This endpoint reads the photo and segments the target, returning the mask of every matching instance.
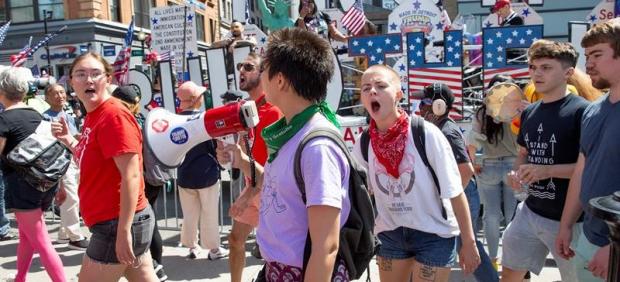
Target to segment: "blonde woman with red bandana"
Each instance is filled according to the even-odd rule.
[[[369,130],[370,142],[368,150],[368,161],[364,160],[360,141],[356,143],[353,154],[355,159],[368,170],[369,187],[373,190],[377,206],[378,214],[374,231],[382,242],[377,255],[381,281],[408,281],[412,275],[417,280],[448,281],[451,267],[456,260],[456,237],[460,234],[463,244],[459,253],[459,261],[465,273],[472,273],[480,263],[480,257],[475,244],[468,205],[463,189],[457,165],[448,141],[437,127],[430,123],[424,121],[426,155],[438,178],[441,191],[439,195],[429,170],[424,164],[413,142],[410,117],[396,105],[403,97],[398,74],[391,68],[376,64],[365,71],[362,77],[361,100],[371,118]]]

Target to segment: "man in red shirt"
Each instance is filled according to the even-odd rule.
[[[260,58],[257,54],[252,52],[247,56],[243,62],[239,63],[236,67],[239,72],[239,89],[248,92],[250,99],[256,102],[259,119],[259,123],[253,131],[253,139],[250,141],[253,158],[263,166],[267,159],[267,149],[264,140],[261,135],[262,129],[280,119],[282,115],[278,109],[265,100],[265,94],[260,83],[260,73],[259,68],[260,62]],[[232,228],[229,238],[230,249],[229,260],[231,276],[231,281],[236,282],[240,282],[242,277],[242,272],[245,265],[245,243],[249,234],[258,224],[258,216],[259,212],[260,196],[258,195],[250,201],[250,205],[241,216],[233,217],[234,222]],[[249,189],[254,189],[247,184],[242,194]]]

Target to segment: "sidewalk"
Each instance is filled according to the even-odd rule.
[[[162,230],[162,237],[164,241],[164,256],[163,261],[169,281],[230,281],[227,259],[212,261],[206,259],[206,251],[201,253],[198,259],[194,260],[186,259],[187,249],[178,247],[179,237],[178,231]],[[0,242],[0,281],[11,281],[9,277],[16,272],[16,256],[17,240]],[[68,249],[66,244],[54,244],[64,264],[68,281],[77,281],[77,275],[80,268],[83,252]],[[548,256],[547,263],[540,276],[532,275],[531,281],[560,281],[559,272],[552,259]],[[251,281],[262,267],[262,261],[253,257],[246,251],[247,263],[244,273],[244,281]],[[36,254],[28,276],[28,281],[50,281]],[[475,281],[471,277],[463,278],[460,269],[453,268],[450,281]],[[48,220],[47,224],[50,236],[55,240],[59,224]],[[371,264],[371,281],[380,281],[377,267],[374,260]],[[223,244],[227,245],[226,236],[231,226],[225,226],[221,235]],[[250,238],[246,249],[250,250],[254,240]],[[83,227],[85,234],[89,234],[87,229]],[[365,275],[358,281],[365,281]]]

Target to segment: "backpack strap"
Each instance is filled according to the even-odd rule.
[[[363,158],[367,163],[368,161],[368,154],[370,138],[368,128],[366,128],[362,133],[359,141],[361,144],[361,150]]]
[[[301,167],[301,155],[307,143],[316,138],[326,137],[339,146],[349,162],[349,167],[352,168],[352,158],[344,142],[338,133],[331,129],[324,128],[320,128],[310,131],[301,141],[295,153],[294,162],[294,173],[297,186],[300,191],[303,202],[305,204],[307,203],[305,185],[302,174]],[[310,233],[308,229],[307,237],[305,242],[303,263],[302,270],[302,277],[305,277],[305,270],[310,257],[312,245]],[[337,257],[336,264],[339,262]]]
[[[312,131],[307,134],[303,139],[299,145],[295,153],[294,162],[294,173],[296,182],[301,194],[304,204],[306,203],[305,183],[304,182],[301,169],[301,155],[304,148],[307,143],[312,140],[316,138],[324,137],[329,139],[337,145],[342,150],[350,164],[352,163],[352,158],[347,148],[339,134],[333,130],[325,128],[321,128]]]
[[[411,122],[412,137],[416,148],[423,162],[430,172],[437,190],[439,197],[441,197],[441,190],[438,178],[433,168],[430,163],[429,163],[425,145],[425,140],[424,119],[413,114]],[[442,210],[442,217],[447,220],[447,213],[442,202],[441,206]]]

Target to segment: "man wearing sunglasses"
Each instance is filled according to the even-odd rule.
[[[234,75],[234,59],[233,55],[235,47],[242,47],[249,46],[252,50],[256,45],[256,39],[251,36],[243,36],[244,28],[242,23],[234,19],[231,24],[231,32],[229,37],[225,39],[212,43],[211,48],[226,48],[227,51],[225,59],[226,71],[228,76],[229,86],[232,80],[230,76]]]
[[[239,73],[239,90],[246,91],[249,95],[249,99],[255,101],[257,107],[259,119],[259,123],[250,133],[249,140],[252,154],[254,159],[263,166],[267,159],[267,149],[265,142],[260,134],[265,127],[280,119],[282,115],[278,108],[265,101],[265,95],[260,80],[260,74],[259,67],[261,60],[257,53],[251,52],[244,60],[236,66]],[[249,234],[258,224],[258,216],[260,200],[260,194],[249,200],[249,205],[240,216],[233,217],[234,222],[228,239],[230,247],[229,261],[231,277],[231,281],[238,282],[242,281],[242,272],[245,265],[245,243]],[[252,189],[247,183],[250,183],[246,178],[246,185],[241,195],[245,194],[248,189]]]

